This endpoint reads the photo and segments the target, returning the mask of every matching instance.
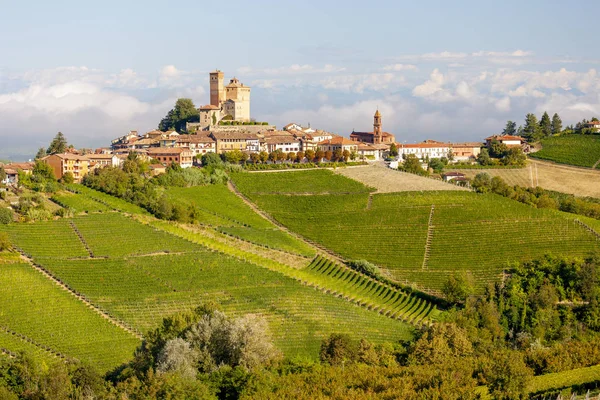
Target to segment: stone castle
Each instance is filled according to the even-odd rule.
[[[219,70],[209,73],[210,81],[210,104],[203,106],[199,108],[200,120],[199,125],[201,129],[206,129],[216,125],[222,120],[227,120],[243,122],[250,122],[250,94],[251,88],[243,84],[235,77],[229,81],[228,85],[224,86],[224,73]]]

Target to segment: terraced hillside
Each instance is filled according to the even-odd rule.
[[[95,312],[71,293],[61,288],[27,263],[19,262],[10,262],[0,259],[0,344],[0,348],[7,354],[24,351],[49,363],[55,362],[61,358],[75,358],[95,366],[102,371],[115,367],[129,359],[140,342],[138,338],[115,325]]]
[[[574,256],[583,256],[600,249],[598,237],[575,221],[575,216],[551,210],[541,210],[495,195],[480,195],[469,192],[407,192],[370,195],[366,192],[347,194],[307,196],[292,192],[296,175],[290,175],[284,186],[267,182],[258,185],[273,185],[279,194],[265,194],[242,182],[247,179],[255,183],[258,179],[269,180],[269,174],[238,175],[234,177],[237,186],[245,189],[245,195],[286,227],[332,250],[347,259],[365,259],[385,268],[390,277],[407,284],[415,284],[424,290],[439,291],[446,279],[457,271],[466,271],[473,274],[480,290],[488,283],[499,279],[508,262],[534,258],[550,253]]]
[[[74,292],[82,294],[88,302],[114,319],[142,333],[156,326],[162,318],[175,312],[191,309],[203,301],[212,300],[219,302],[228,314],[259,313],[268,320],[277,345],[287,354],[316,357],[321,340],[332,332],[345,332],[356,338],[365,337],[375,342],[412,338],[414,328],[402,320],[418,325],[427,322],[435,314],[432,306],[420,300],[418,308],[411,307],[419,300],[387,288],[377,289],[371,293],[358,293],[360,286],[343,288],[334,281],[323,282],[314,272],[301,268],[295,268],[268,258],[269,250],[253,253],[228,236],[212,237],[194,227],[151,220],[152,225],[147,225],[117,213],[96,213],[43,223],[11,225],[6,229],[14,244]],[[410,308],[395,307],[395,314],[389,313],[383,302],[403,297],[413,304]],[[308,266],[311,260],[296,256]],[[390,296],[380,297],[385,289]],[[60,348],[69,356],[70,350]]]
[[[600,135],[564,135],[564,136],[550,137],[542,140],[542,150],[531,154],[531,157],[542,159],[559,163],[585,167],[592,167],[600,161]]]
[[[240,199],[232,193],[223,185],[208,185],[188,188],[170,188],[167,192],[169,196],[174,202],[186,204],[195,208],[199,215],[199,220],[204,224],[215,228],[223,233],[265,246],[313,258],[315,254],[314,250],[302,242],[284,232],[267,220],[257,214]]]

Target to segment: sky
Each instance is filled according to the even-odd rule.
[[[179,97],[191,98],[198,107],[209,103],[208,72],[218,68],[224,72],[226,80],[236,77],[251,88],[251,116],[281,127],[291,121],[348,136],[354,130],[371,130],[375,109],[381,110],[384,130],[394,134],[398,142],[415,142],[431,139],[447,141],[477,141],[501,131],[508,119],[523,123],[526,113],[558,113],[566,125],[600,115],[600,56],[595,32],[600,8],[599,1],[485,1],[333,1],[329,0],[277,1],[118,1],[0,1],[0,159],[22,160],[30,158],[60,130],[75,147],[107,147],[112,139],[133,130],[143,133],[154,129]]]

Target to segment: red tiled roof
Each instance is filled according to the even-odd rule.
[[[149,155],[160,154],[172,154],[177,153],[179,154],[185,151],[189,151],[188,149],[184,148],[178,148],[180,147],[172,148],[162,147],[158,147],[156,148],[152,148],[148,149],[148,153]]]
[[[199,110],[219,110],[221,109],[217,106],[210,104],[206,105],[205,105],[199,108]]]
[[[346,138],[341,136],[336,136],[331,139],[325,140],[319,143],[319,145],[357,145],[357,143]]]
[[[523,142],[524,140],[523,138],[519,136],[505,135],[493,135],[491,136],[486,138],[486,140],[509,141],[519,140],[519,141]]]

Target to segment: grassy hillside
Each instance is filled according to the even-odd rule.
[[[349,333],[353,338],[366,337],[375,342],[407,339],[413,336],[413,328],[402,321],[369,310],[366,304],[362,306],[301,283],[294,273],[301,271],[281,265],[282,272],[286,267],[290,272],[286,274],[218,252],[214,251],[115,213],[102,213],[42,223],[11,225],[6,229],[14,243],[72,289],[82,294],[102,310],[142,332],[157,326],[164,317],[179,311],[188,310],[205,301],[218,301],[229,315],[255,313],[263,315],[269,322],[277,345],[289,356],[298,355],[316,357],[321,340],[332,332]],[[201,234],[197,235],[203,240],[212,240]],[[418,315],[426,315],[422,306]],[[70,349],[61,350],[70,355]],[[36,296],[36,289],[29,295]]]
[[[14,352],[25,351],[45,360],[52,361],[56,352],[91,364],[102,370],[110,369],[129,359],[132,353],[139,343],[137,338],[112,324],[91,310],[74,296],[61,289],[29,265],[21,263],[1,263],[0,268],[0,346]]]
[[[199,219],[202,223],[216,228],[221,232],[255,243],[273,248],[306,256],[313,257],[315,252],[302,242],[282,231],[270,222],[257,214],[224,185],[209,185],[187,188],[168,188],[167,195],[175,202],[194,206],[200,215]]]
[[[530,155],[536,158],[552,161],[559,163],[585,167],[592,167],[600,158],[600,135],[566,135],[564,136],[552,137],[542,140],[542,150]]]
[[[480,195],[469,192],[410,192],[373,195],[371,202],[367,193],[342,195],[296,196],[257,193],[242,183],[246,178],[244,174],[235,177],[238,187],[246,187],[245,194],[280,222],[300,234],[325,246],[348,259],[365,259],[385,268],[392,278],[404,283],[415,284],[424,289],[439,290],[449,275],[462,270],[470,272],[475,278],[481,290],[488,283],[498,279],[508,262],[535,258],[547,253],[581,256],[600,249],[600,243],[595,236],[574,221],[575,216],[554,211],[537,209],[496,195]],[[254,183],[257,179],[270,180],[269,175],[261,174],[260,178],[252,176]],[[293,177],[288,184],[293,187]]]

